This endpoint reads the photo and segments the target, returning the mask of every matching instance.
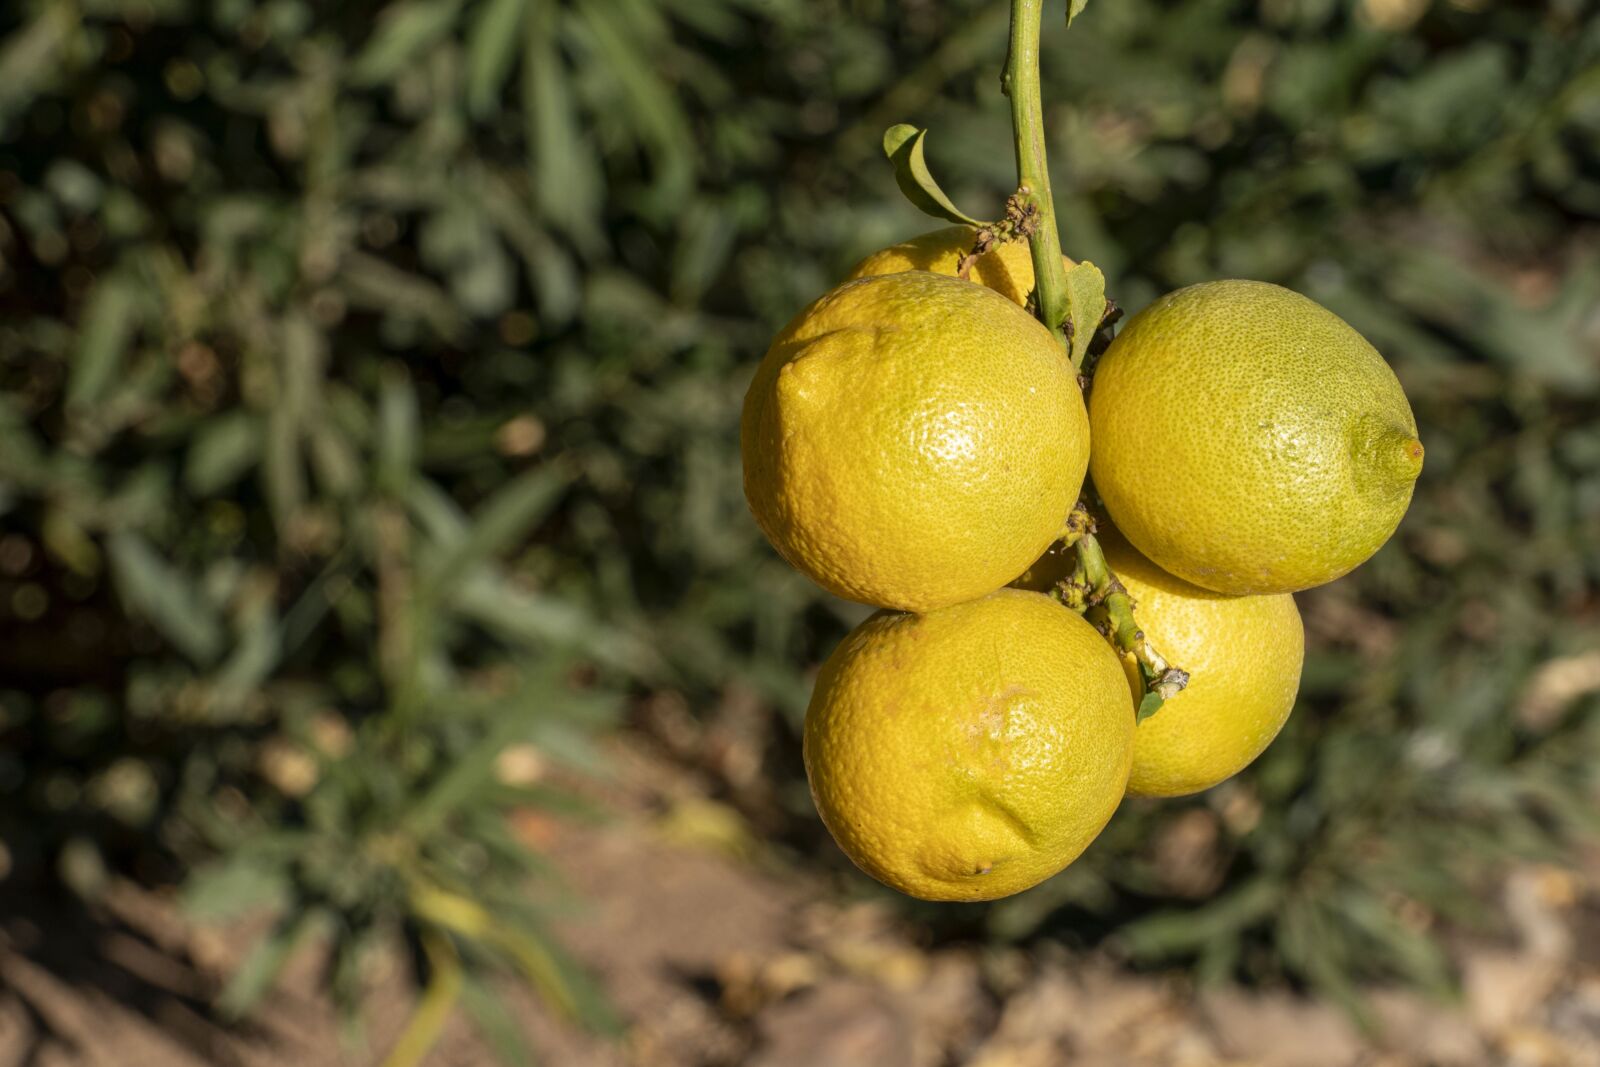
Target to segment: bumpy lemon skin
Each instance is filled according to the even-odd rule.
[[[1117,655],[1091,626],[1047,596],[1006,588],[983,598],[924,615],[878,612],[845,638],[819,674],[805,722],[804,760],[817,810],[843,851],[867,874],[908,895],[928,900],[969,901],[997,899],[1033,886],[1071,863],[1104,828],[1124,794],[1132,752],[1133,709]]]
[[[1133,545],[1166,571],[1206,588],[1236,594],[1291,592],[1330,582],[1364,562],[1391,536],[1406,511],[1423,460],[1416,422],[1397,378],[1375,349],[1333,313],[1291,290],[1260,282],[1232,280],[1203,283],[1168,294],[1135,316],[1113,342],[1096,367],[1089,404],[1094,445],[1090,475],[1113,520]]]
[[[1304,627],[1291,593],[1233,596],[1209,591],[1165,572],[1135,550],[1115,529],[1102,522],[1097,535],[1108,564],[1134,601],[1137,623],[1162,656],[1191,673],[1188,686],[1136,727],[1128,793],[1139,796],[1176,797],[1203,791],[1237,774],[1260,756],[1281,730],[1294,708],[1304,661]],[[1071,573],[1075,550],[1052,549],[1017,581],[1018,587],[1045,591]],[[1137,704],[1145,689],[1132,656],[1121,657],[1132,700]]]
[[[846,282],[806,309],[775,338],[747,393],[741,427],[745,494],[758,524],[785,560],[837,596],[877,606],[924,612],[981,596],[1012,580],[1058,535],[1081,487],[1088,460],[1088,420],[1075,374],[1063,351],[1034,318],[990,289],[924,271]]]
[[[976,228],[965,225],[955,225],[926,233],[912,239],[880,250],[866,257],[852,269],[846,280],[918,270],[952,276],[957,276],[962,259],[973,249],[977,234]],[[968,280],[994,290],[1020,306],[1025,306],[1036,281],[1028,241],[1020,240],[1000,244],[977,259],[968,274]],[[1075,263],[1063,255],[1063,262],[1069,270]]]

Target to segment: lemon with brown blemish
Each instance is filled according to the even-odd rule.
[[[1424,458],[1415,419],[1397,377],[1372,345],[1332,312],[1288,289],[1262,282],[1230,280],[1197,284],[1166,295],[1133,317],[1098,362],[1089,403],[1093,442],[1091,478],[1113,521],[1132,544],[1162,569],[1205,588],[1238,595],[1304,590],[1339,577],[1369,558],[1393,534],[1408,506]]]
[[[1088,421],[1076,375],[1062,347],[1026,311],[988,288],[929,272],[911,271],[847,282],[813,303],[778,335],[755,374],[746,396],[741,428],[745,492],[758,524],[785,560],[838,596],[877,606],[924,612],[979,597],[1012,581],[1059,534],[1080,490],[1088,460]]]
[[[1091,625],[1046,595],[1004,588],[980,599],[920,615],[879,611],[849,634],[822,667],[804,723],[804,760],[817,811],[841,848],[860,869],[908,895],[931,900],[989,900],[1020,892],[1050,877],[1077,858],[1108,822],[1124,794],[1131,760],[1134,717],[1128,686],[1115,652]]]

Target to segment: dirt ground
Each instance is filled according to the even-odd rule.
[[[575,1067],[1222,1067],[1600,1067],[1600,857],[1572,869],[1528,868],[1511,873],[1502,892],[1516,942],[1456,946],[1466,992],[1460,1005],[1439,1004],[1399,990],[1370,991],[1382,1032],[1362,1035],[1339,1009],[1292,995],[1224,987],[1195,991],[1180,978],[1130,974],[1097,956],[955,947],[926,952],[890,912],[877,905],[841,903],[820,884],[685,837],[680,820],[647,817],[644,806],[603,828],[565,826],[532,816],[524,830],[551,851],[584,904],[562,931],[571,950],[596,973],[630,1024],[622,1040],[597,1039],[553,1019],[530,994],[510,993],[539,1063]],[[111,893],[106,923],[74,929],[47,905],[0,917],[0,1067],[339,1067],[377,1063],[406,1020],[411,1001],[398,963],[376,977],[364,1047],[343,1042],[332,1009],[316,992],[317,952],[303,953],[247,1031],[228,1031],[209,1018],[205,1005],[243,941],[238,931],[193,930],[159,897],[124,886]],[[427,1067],[475,1067],[496,1062],[465,1019],[453,1019]]]

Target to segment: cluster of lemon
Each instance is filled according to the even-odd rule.
[[[867,873],[914,897],[950,900],[994,899],[1032,886],[1072,862],[1105,826],[1126,792],[1169,797],[1208,788],[1248,765],[1278,733],[1296,700],[1304,634],[1291,593],[1337,578],[1368,558],[1397,528],[1423,461],[1414,418],[1392,370],[1351,327],[1309,299],[1277,286],[1239,280],[1199,284],[1164,296],[1131,320],[1099,359],[1088,400],[1063,347],[1024,307],[1034,276],[1026,242],[1003,243],[957,274],[975,231],[958,225],[875,254],[779,333],[750,384],[741,427],[746,495],[758,523],[785,560],[836,595],[883,608],[846,637],[821,670],[805,723],[805,761],[818,811],[843,850]],[[1088,473],[1100,502],[1098,538],[1152,645],[1191,673],[1191,684],[1143,722],[1134,716],[1145,687],[1137,666],[1078,613],[1045,593],[1070,571],[1074,552],[1059,545]]]

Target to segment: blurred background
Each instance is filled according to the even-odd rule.
[[[902,201],[878,144],[888,124],[928,126],[932,167],[966,210],[991,217],[1015,183],[1001,69],[1009,10],[1002,0],[16,0],[0,9],[0,1064],[566,1063],[695,1065],[1600,1064],[1600,6],[1586,0],[1097,0],[1066,34],[1061,10],[1046,16],[1044,93],[1066,252],[1098,263],[1125,309],[1208,277],[1250,277],[1294,286],[1343,315],[1387,354],[1411,396],[1429,454],[1411,513],[1392,542],[1353,576],[1299,598],[1311,641],[1300,703],[1283,735],[1249,773],[1184,802],[1129,802],[1081,862],[1032,892],[990,905],[922,905],[879,889],[842,859],[813,816],[797,734],[815,666],[865,609],[826,598],[768,550],[741,499],[736,418],[748,377],[773,331],[871,250],[938,226]]]

